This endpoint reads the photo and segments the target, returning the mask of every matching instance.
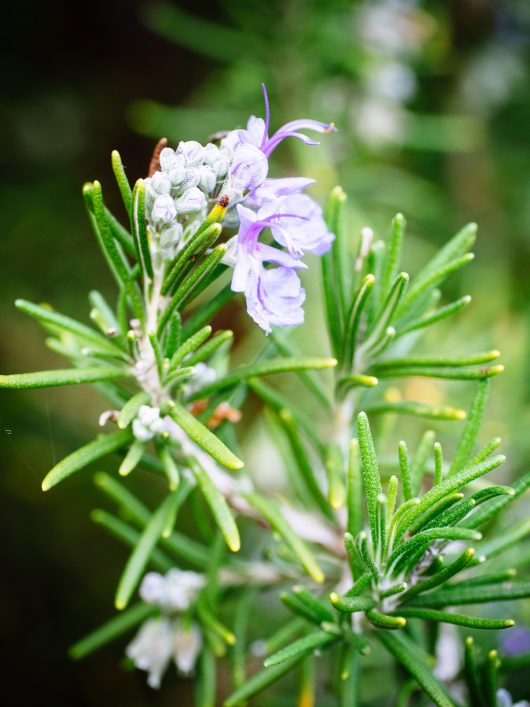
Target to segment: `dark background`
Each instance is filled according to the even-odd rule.
[[[60,366],[60,358],[45,349],[39,328],[14,310],[15,297],[51,302],[66,314],[88,313],[86,294],[93,286],[112,294],[112,287],[85,217],[80,188],[85,180],[99,178],[107,188],[109,204],[120,210],[110,167],[110,150],[118,148],[133,179],[144,175],[154,143],[159,136],[204,140],[211,130],[243,123],[250,112],[261,110],[260,81],[266,80],[277,122],[305,115],[335,120],[340,130],[337,143],[314,158],[322,194],[339,179],[353,198],[353,223],[384,228],[395,211],[402,209],[411,223],[411,267],[468,220],[477,220],[481,227],[476,266],[451,286],[455,295],[472,292],[476,308],[461,327],[444,333],[440,340],[468,351],[494,345],[504,350],[508,371],[498,385],[490,410],[492,436],[500,431],[510,450],[511,474],[519,474],[528,458],[528,322],[530,194],[528,135],[530,108],[528,85],[529,10],[526,3],[474,1],[421,3],[418,25],[426,35],[418,50],[397,53],[417,79],[416,91],[396,107],[408,115],[407,134],[389,141],[367,136],[357,121],[361,108],[374,93],[374,67],[386,59],[361,43],[354,31],[363,3],[325,1],[160,3],[134,0],[81,3],[35,2],[4,6],[1,25],[2,68],[0,159],[1,368],[3,373]],[[44,496],[39,483],[54,461],[91,437],[102,407],[96,393],[83,389],[1,393],[0,404],[1,463],[0,476],[0,639],[2,643],[3,695],[11,694],[7,704],[114,706],[187,704],[188,687],[171,675],[160,694],[146,688],[143,674],[120,669],[124,642],[109,646],[78,665],[67,659],[67,646],[113,614],[112,597],[126,551],[89,521],[89,511],[101,502],[88,471]],[[286,149],[284,166],[309,167],[309,157],[295,146]],[[171,7],[189,13],[205,25],[171,15]],[[472,93],[481,80],[488,91]],[[149,478],[136,482],[146,492]],[[112,471],[112,459],[101,466]],[[210,36],[213,23],[221,27]]]

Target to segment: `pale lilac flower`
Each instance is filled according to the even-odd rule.
[[[174,659],[178,671],[184,675],[188,675],[192,673],[203,644],[201,631],[196,624],[187,625],[181,620],[175,621],[174,648]]]
[[[249,143],[243,144],[238,145],[234,152],[230,168],[230,186],[237,192],[253,191],[262,184],[266,177],[268,172],[268,162],[266,157],[259,147]]]
[[[145,575],[142,581],[139,592],[142,599],[148,603],[158,607],[166,613],[170,613],[186,611],[196,599],[199,592],[205,585],[205,579],[203,575],[190,571],[183,571],[176,569],[172,569],[164,576],[156,572],[150,572]]]
[[[305,300],[305,291],[301,286],[300,281],[293,269],[281,266],[273,269],[266,269],[261,265],[258,269],[254,270],[249,277],[245,292],[247,303],[247,311],[254,320],[268,335],[272,330],[272,325],[281,327],[298,326],[304,322],[304,313],[302,306]]]
[[[279,129],[269,138],[270,111],[267,92],[264,83],[262,87],[265,101],[266,115],[265,120],[252,115],[248,120],[246,130],[238,130],[231,133],[225,139],[225,144],[237,149],[238,145],[249,144],[257,147],[268,157],[281,142],[288,137],[294,137],[309,145],[316,145],[320,144],[298,131],[308,130],[323,134],[336,130],[334,124],[308,119],[300,119],[288,122]]]
[[[259,218],[268,222],[272,233],[276,241],[287,248],[293,257],[299,257],[308,251],[320,256],[329,250],[334,239],[334,235],[330,233],[324,220],[321,207],[308,195],[295,193],[280,199],[275,202],[269,202],[258,211]]]
[[[175,636],[171,622],[165,618],[149,619],[144,622],[136,636],[126,649],[126,655],[133,660],[136,667],[149,673],[147,681],[150,687],[158,689],[161,683],[161,679],[174,655]]]
[[[308,187],[315,183],[314,179],[298,177],[292,178],[270,178],[265,180],[257,189],[253,191],[245,201],[245,204],[258,207],[270,201],[275,201],[283,196],[288,196],[296,193],[300,193]]]

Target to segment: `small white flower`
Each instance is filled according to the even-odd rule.
[[[154,173],[151,179],[151,185],[153,189],[156,193],[160,195],[165,194],[169,194],[171,187],[171,181],[169,177],[163,172],[158,171]]]
[[[144,622],[136,636],[126,649],[126,655],[133,660],[137,668],[148,671],[148,684],[154,688],[159,688],[162,676],[166,670],[174,653],[175,636],[171,622],[167,619],[150,619]]]
[[[195,600],[199,592],[205,586],[205,578],[201,575],[194,572],[172,569],[164,576],[154,571],[146,574],[141,584],[139,592],[144,601],[158,607],[166,613],[170,613],[186,611]]]
[[[185,626],[180,620],[176,624],[176,630],[174,643],[175,651],[175,663],[179,671],[185,675],[189,675],[193,670],[202,647],[202,635],[197,625]]]
[[[198,141],[181,141],[178,146],[177,155],[183,155],[185,159],[187,167],[197,167],[202,164],[204,157],[204,148]]]
[[[147,405],[142,405],[139,409],[138,414],[132,426],[134,436],[140,441],[145,442],[150,440],[158,433],[163,432],[164,426],[162,419],[160,417],[160,411],[158,407],[151,407]]]
[[[177,212],[173,198],[168,194],[163,194],[156,197],[151,213],[151,218],[156,223],[169,223],[176,218]]]
[[[146,602],[153,605],[159,605],[165,595],[166,586],[165,579],[162,575],[156,572],[148,572],[143,579],[139,591],[141,598]]]
[[[206,205],[206,196],[196,187],[186,190],[182,196],[175,201],[175,205],[179,213],[187,213],[199,211],[201,209]]]
[[[194,167],[190,168],[186,168],[183,175],[178,191],[182,193],[190,189],[198,186],[200,181],[200,173],[199,168]]]

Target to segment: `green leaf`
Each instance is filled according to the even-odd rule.
[[[119,468],[118,473],[122,476],[126,476],[132,472],[140,462],[145,450],[145,444],[139,440],[135,440],[131,445]]]
[[[117,426],[121,429],[127,428],[136,416],[141,406],[148,404],[150,399],[148,394],[142,391],[131,397],[123,407],[120,412],[117,419]]]
[[[377,524],[377,498],[382,492],[382,488],[377,458],[373,441],[367,416],[365,412],[361,412],[357,417],[358,432],[361,461],[361,470],[365,494],[367,502],[368,512],[374,547],[378,547]]]
[[[134,522],[143,527],[148,524],[152,516],[151,511],[117,480],[105,473],[101,472],[94,476],[95,483],[129,515]],[[202,570],[206,568],[210,559],[209,553],[205,547],[196,541],[177,532],[173,532],[169,538],[161,537],[161,546],[169,551],[179,559],[185,561]]]
[[[382,401],[380,402],[365,406],[365,413],[373,415],[377,414],[392,413],[410,415],[428,419],[460,421],[466,418],[466,411],[448,406],[438,406],[420,402],[410,401],[394,402]]]
[[[112,535],[124,543],[127,547],[135,548],[138,543],[141,536],[141,532],[119,518],[103,510],[95,508],[90,515],[92,521],[106,530]],[[156,547],[151,553],[149,559],[149,563],[152,567],[160,572],[165,573],[172,569],[175,565],[174,561],[166,554]]]
[[[173,401],[168,413],[189,437],[195,443],[220,464],[231,470],[240,470],[243,466],[243,462],[227,448],[221,440],[199,421],[184,407]]]
[[[496,516],[508,505],[525,493],[530,486],[530,472],[528,472],[516,482],[513,487],[513,494],[509,495],[504,495],[491,501],[486,505],[475,511],[470,517],[465,519],[461,525],[474,528],[480,526],[491,520]]]
[[[84,368],[60,369],[48,371],[42,371],[23,374],[0,375],[0,388],[17,389],[27,389],[42,388],[114,380],[130,377],[132,373],[126,369],[114,366],[95,366],[97,367]]]
[[[352,369],[360,323],[369,297],[373,289],[375,282],[375,278],[373,274],[369,274],[364,277],[354,298],[348,314],[344,339],[344,344],[341,359],[343,363],[344,370],[349,371]]]
[[[210,358],[225,344],[233,341],[234,333],[230,330],[224,330],[218,332],[207,342],[199,348],[187,358],[186,363],[189,366],[193,366]]]
[[[435,540],[443,539],[448,540],[480,540],[482,536],[478,533],[469,529],[457,527],[442,527],[438,528],[432,528],[419,532],[410,539],[400,545],[393,551],[388,560],[387,565],[389,568],[400,558],[407,558],[419,551],[423,552],[424,549]]]
[[[494,619],[485,619],[477,617],[471,617],[466,615],[446,612],[425,608],[420,608],[400,607],[398,611],[401,616],[451,624],[465,626],[469,628],[478,629],[498,630],[513,627],[515,622],[510,619],[504,619],[500,620]]]
[[[454,356],[423,356],[389,359],[377,362],[375,368],[379,371],[395,368],[418,367],[416,368],[428,367],[443,367],[448,368],[465,366],[478,365],[490,362],[496,359],[500,356],[500,352],[496,350],[488,351],[470,355]]]
[[[381,271],[380,285],[382,296],[386,297],[392,281],[394,280],[398,273],[402,246],[405,231],[406,221],[402,214],[398,212],[392,221],[391,233],[388,242],[388,246],[384,255]]]
[[[120,154],[117,150],[112,150],[111,157],[112,167],[128,216],[130,217],[132,210],[132,206],[133,200],[131,187],[127,178]]]
[[[465,639],[464,654],[465,676],[471,702],[478,707],[483,707],[483,703],[481,695],[482,691],[481,686],[482,680],[476,664],[473,638],[468,637]]]
[[[375,601],[371,597],[357,596],[353,597],[345,596],[340,596],[333,592],[330,595],[330,600],[334,607],[341,612],[345,613],[366,612],[375,607]]]
[[[272,501],[261,496],[255,493],[247,493],[244,496],[248,503],[260,513],[271,526],[282,538],[290,550],[298,559],[304,568],[315,582],[320,583],[324,581],[325,577],[323,573],[306,544],[300,538],[282,515],[280,511]]]
[[[143,575],[151,554],[160,539],[169,508],[173,502],[172,496],[168,496],[153,514],[151,518],[141,534],[138,542],[127,562],[119,581],[115,598],[115,605],[118,610],[125,609],[133,593],[137,587]]]
[[[326,390],[322,384],[317,374],[312,371],[300,370],[296,373],[305,386],[326,409],[331,409],[331,404]],[[301,355],[298,350],[287,338],[287,336],[273,331],[270,337],[274,345],[280,354],[285,357],[297,358]]]
[[[318,370],[332,368],[336,365],[337,361],[332,358],[300,357],[295,359],[287,358],[281,358],[261,360],[249,366],[243,367],[226,376],[215,381],[193,394],[190,398],[192,400],[206,397],[215,392],[227,389],[244,381],[255,377],[302,370]]]
[[[107,220],[101,185],[97,180],[91,185],[85,185],[84,192],[85,198],[90,191],[93,205],[93,225],[95,232],[107,262],[117,282],[126,292],[136,317],[142,321],[144,315],[141,294],[134,280],[128,263],[119,246],[114,240]],[[92,214],[89,205],[89,213]]]
[[[464,296],[454,302],[444,306],[432,313],[414,320],[409,324],[405,326],[398,326],[396,336],[400,337],[414,331],[428,327],[452,315],[457,313],[466,307],[471,301],[471,296]]]
[[[306,655],[319,648],[322,648],[337,641],[339,637],[324,631],[316,631],[290,644],[267,658],[263,663],[266,668],[275,666],[285,662],[299,655]]]
[[[430,590],[446,582],[452,577],[463,570],[471,561],[475,555],[475,550],[472,548],[467,548],[455,561],[432,576],[419,582],[408,589],[399,597],[400,604],[417,595]]]
[[[227,249],[227,245],[223,243],[216,246],[208,253],[196,264],[191,272],[182,282],[177,289],[168,306],[167,311],[171,312],[178,307],[182,309],[185,303],[189,301],[191,297],[196,296],[201,289],[201,285],[207,278],[210,285],[213,281],[211,277],[215,271],[218,276],[223,273],[223,268],[216,270],[217,267],[226,253]]]
[[[463,430],[450,468],[448,474],[450,476],[463,468],[470,459],[474,449],[481,424],[483,419],[485,407],[487,402],[490,384],[488,378],[480,381]]]
[[[202,649],[198,661],[198,675],[195,690],[195,703],[196,707],[215,707],[216,701],[216,663],[214,654],[206,644]]]
[[[420,502],[416,507],[410,523],[431,507],[435,503],[444,497],[456,491],[476,479],[491,471],[503,463],[506,459],[502,454],[472,466],[468,466],[460,472],[446,479],[423,495]]]
[[[507,528],[497,535],[489,540],[482,543],[477,547],[477,552],[481,555],[489,559],[500,554],[507,549],[515,546],[521,540],[530,534],[530,518],[527,517]]]
[[[450,262],[449,262],[439,269],[433,272],[426,279],[415,278],[407,296],[402,300],[401,304],[396,313],[397,319],[406,316],[408,312],[415,313],[415,309],[412,305],[417,305],[419,300],[421,304],[421,297],[426,294],[456,271],[460,269],[472,261],[474,258],[474,253],[468,253]]]
[[[38,305],[23,299],[16,299],[15,306],[22,312],[34,318],[55,332],[58,329],[69,333],[80,339],[98,348],[121,356],[123,352],[116,343],[103,336],[97,331],[65,315],[58,313],[46,306]]]
[[[397,633],[386,631],[380,631],[376,635],[383,645],[394,657],[415,679],[426,694],[438,707],[454,707],[455,703],[449,695],[445,687],[434,675],[431,668],[420,656],[413,641],[402,632]]]
[[[299,585],[293,586],[293,591],[296,597],[311,610],[312,610],[317,618],[320,622],[324,621],[333,622],[333,615],[322,601],[306,588]]]
[[[310,461],[301,441],[293,416],[290,410],[282,409],[279,414],[279,419],[288,439],[294,461],[294,465],[301,481],[308,494],[315,504],[328,519],[333,519],[333,515],[329,505],[318,483]]]
[[[231,289],[229,283],[214,296],[206,302],[198,307],[185,321],[182,328],[182,339],[188,338],[191,334],[211,321],[218,312],[225,307],[235,294]]]
[[[193,334],[185,339],[175,352],[171,360],[169,368],[170,372],[182,363],[186,357],[188,355],[194,351],[210,337],[213,328],[209,325],[206,325]]]
[[[66,457],[52,468],[42,482],[42,490],[45,492],[75,472],[85,467],[92,462],[125,446],[131,441],[131,435],[129,431],[120,431],[106,435],[101,435],[96,439],[80,448]]]
[[[328,499],[330,506],[334,509],[339,509],[344,506],[346,497],[344,458],[340,447],[337,443],[328,445],[326,451],[325,466],[328,484]]]
[[[233,627],[233,633],[236,639],[230,654],[231,662],[231,673],[232,683],[236,689],[244,684],[246,679],[246,663],[247,643],[248,625],[251,618],[251,613],[255,607],[255,602],[258,591],[256,588],[246,588],[239,596],[235,611]]]
[[[363,346],[363,350],[371,351],[373,357],[375,348],[383,339],[388,332],[388,328],[393,322],[395,318],[396,312],[405,295],[409,282],[409,275],[404,272],[397,275],[385,300],[368,339]]]
[[[414,598],[410,605],[416,607],[433,607],[433,608],[459,605],[512,600],[530,596],[530,582],[511,582],[507,585],[494,584],[490,585],[475,585],[467,586],[464,581],[461,585],[445,588],[432,593]]]
[[[342,265],[339,272],[335,271],[339,258],[334,253],[334,245],[331,250],[321,257],[322,281],[327,326],[332,350],[335,356],[339,355],[341,348],[344,304],[343,281],[341,279]],[[332,232],[332,225],[338,221],[337,217],[342,210],[342,206],[346,200],[346,196],[340,187],[336,187],[329,197],[325,216],[328,227]]]
[[[403,489],[403,499],[406,501],[410,500],[413,496],[410,474],[410,470],[408,458],[408,454],[406,442],[402,440],[399,442],[398,451],[400,471],[401,478]]]
[[[431,430],[426,430],[423,435],[411,460],[410,466],[412,494],[417,495],[422,485],[426,463],[431,454],[435,437],[435,433]]]
[[[167,295],[182,276],[186,274],[192,261],[193,257],[197,258],[199,256],[218,239],[222,229],[221,225],[217,223],[212,223],[203,229],[199,228],[178,254],[164,280],[162,291],[162,295]]]
[[[348,459],[347,480],[347,495],[346,499],[348,512],[347,527],[348,531],[352,536],[356,536],[361,530],[363,525],[362,484],[359,444],[358,440],[354,438],[350,442]]]
[[[153,271],[146,224],[145,201],[145,185],[143,180],[139,179],[136,183],[132,194],[133,204],[133,217],[132,222],[137,251],[140,255],[143,270],[149,278],[153,278]]]
[[[401,616],[394,616],[382,613],[374,609],[371,609],[366,612],[366,616],[377,628],[389,630],[400,630],[407,624],[406,619]]]
[[[224,537],[227,545],[232,552],[237,552],[240,548],[240,539],[238,530],[231,512],[224,497],[207,473],[196,459],[189,457],[188,461],[201,490]]]
[[[89,655],[101,647],[114,640],[157,613],[157,608],[143,602],[134,605],[126,611],[107,622],[84,638],[74,644],[69,650],[69,656],[75,660],[79,660]]]
[[[266,668],[251,677],[224,702],[224,707],[237,707],[243,705],[252,697],[261,692],[269,686],[276,682],[287,673],[305,657],[305,653],[301,652],[280,664],[270,668]]]

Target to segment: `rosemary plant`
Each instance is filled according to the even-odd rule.
[[[330,195],[325,213],[304,191],[312,179],[268,179],[268,161],[275,148],[288,136],[317,145],[301,131],[332,132],[334,126],[306,119],[288,123],[269,137],[268,103],[265,121],[252,116],[246,129],[216,136],[206,146],[186,141],[173,150],[160,140],[147,175],[131,188],[118,152],[112,154],[112,164],[127,216],[127,228],[107,208],[99,181],[82,188],[90,221],[119,291],[115,307],[96,291],[89,294],[91,327],[40,304],[17,300],[16,307],[38,320],[50,335],[47,344],[70,361],[69,369],[0,376],[3,388],[31,388],[90,383],[109,401],[99,423],[109,429],[58,463],[43,479],[44,492],[108,454],[118,454],[117,475],[97,472],[94,481],[116,510],[93,510],[93,520],[131,548],[115,593],[116,616],[71,648],[76,660],[140,626],[126,653],[137,667],[148,672],[148,684],[157,688],[172,659],[181,673],[196,675],[197,706],[217,704],[216,672],[220,659],[228,659],[233,692],[222,696],[224,707],[243,705],[288,673],[297,672],[299,706],[315,704],[315,670],[329,672],[317,704],[363,705],[367,674],[374,668],[370,654],[389,670],[397,663],[401,705],[416,690],[437,706],[509,704],[506,690],[496,688],[497,657],[491,652],[483,675],[477,667],[471,637],[466,640],[465,666],[443,678],[444,652],[439,650],[445,625],[488,630],[509,629],[515,621],[490,610],[468,614],[462,607],[530,596],[530,582],[514,580],[515,570],[495,567],[495,558],[530,531],[527,519],[489,540],[482,533],[530,484],[530,473],[510,487],[485,480],[487,474],[502,465],[498,438],[476,449],[491,378],[502,371],[498,351],[451,355],[414,355],[421,332],[467,307],[469,296],[439,307],[440,287],[450,275],[471,262],[476,225],[464,226],[413,279],[399,269],[406,219],[398,213],[384,243],[365,228],[358,239],[347,230],[345,193],[338,187]],[[289,497],[277,499],[254,486],[244,469],[234,426],[245,427],[245,401],[250,394],[262,399],[273,438],[289,472]],[[302,324],[305,294],[297,274],[308,251],[321,257],[324,307],[332,359],[299,355],[281,328]],[[415,450],[400,442],[393,459],[378,457],[373,432],[387,413],[462,422],[462,433],[449,463],[433,431],[426,432]],[[270,337],[247,366],[231,368],[232,330],[213,330],[212,322],[237,291],[244,293],[250,316]],[[474,381],[477,389],[469,411],[398,398],[389,383],[404,376]],[[167,477],[167,494],[154,510],[133,494],[124,478],[138,468]],[[179,513],[202,497],[218,530],[206,541],[177,530]],[[250,619],[271,590],[290,615],[277,632],[257,632]],[[309,412],[264,379],[275,373],[294,375],[315,401]],[[252,538],[259,528],[260,543],[240,541],[239,518]],[[264,655],[263,667],[256,669],[256,655]],[[211,522],[202,515],[199,523],[207,530]],[[259,241],[268,232],[275,243]]]

